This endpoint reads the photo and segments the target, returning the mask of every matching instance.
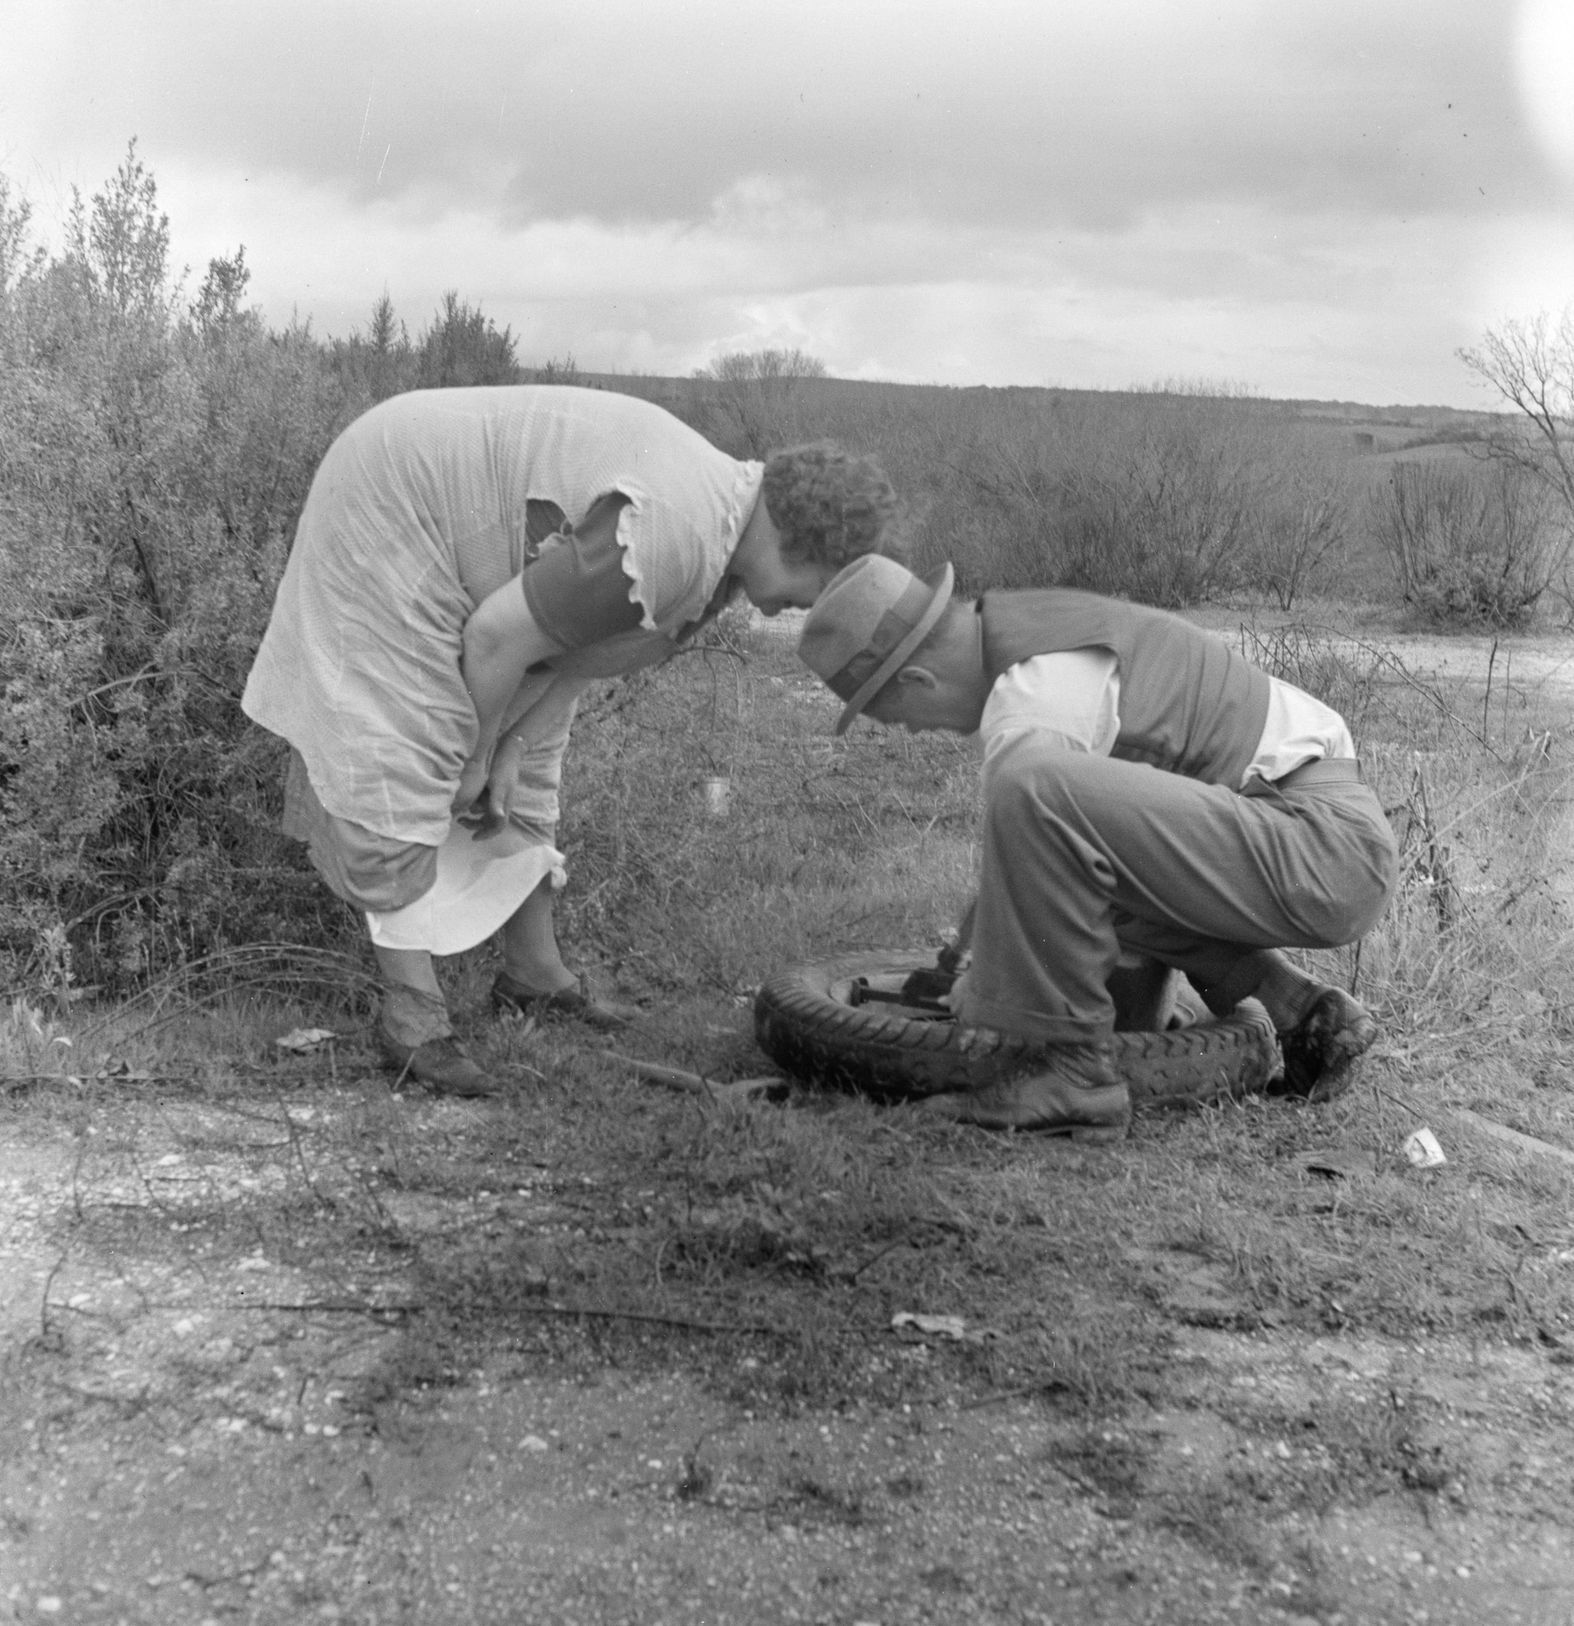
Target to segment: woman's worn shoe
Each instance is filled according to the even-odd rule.
[[[538,1019],[561,1018],[577,1020],[605,1032],[620,1029],[641,1014],[637,1008],[606,1000],[591,993],[583,975],[571,986],[548,993],[540,993],[515,980],[505,971],[500,971],[495,978],[491,992],[491,1002],[495,1010],[532,1016]]]
[[[404,1045],[393,1039],[379,1023],[375,1033],[385,1068],[415,1079],[436,1094],[464,1098],[488,1097],[501,1093],[502,1085],[470,1058],[452,1036],[429,1039],[414,1047]]]
[[[1117,1075],[1108,1046],[1091,1044],[1056,1046],[1049,1066],[965,1091],[933,1095],[921,1103],[922,1109],[937,1116],[990,1128],[1031,1130],[1066,1135],[1078,1141],[1107,1142],[1123,1139],[1128,1132],[1131,1109],[1128,1087]]]
[[[1379,1031],[1375,1020],[1356,1000],[1338,988],[1327,987],[1318,994],[1299,1023],[1279,1036],[1284,1060],[1284,1080],[1275,1093],[1294,1095],[1318,1102],[1331,1100],[1345,1092],[1353,1081],[1353,1065],[1375,1042]]]

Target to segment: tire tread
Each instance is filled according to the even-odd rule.
[[[756,1038],[762,1050],[786,1072],[813,1083],[889,1101],[918,1099],[931,1094],[971,1088],[1042,1063],[1049,1051],[1046,1046],[1005,1034],[965,1045],[959,1036],[968,1031],[942,1021],[912,1019],[848,1005],[831,991],[856,976],[902,974],[926,963],[921,951],[877,950],[784,970],[766,981],[757,993],[754,1010]],[[1227,1018],[1205,1016],[1188,1026],[1160,1031],[1115,1033],[1115,1063],[1138,1106],[1189,1106],[1238,1097],[1264,1089],[1281,1070],[1278,1042],[1266,1013],[1255,1001],[1247,1001]]]

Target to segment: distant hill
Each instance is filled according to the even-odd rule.
[[[1281,422],[1323,427],[1349,437],[1345,449],[1377,455],[1414,451],[1456,451],[1516,422],[1513,414],[1424,405],[1376,405],[1356,402],[1272,398],[1231,394],[1222,398],[1260,411]],[[798,380],[795,385],[805,418],[813,416],[818,406],[833,420],[865,416],[864,408],[881,417],[954,406],[978,407],[996,403],[1004,410],[1075,410],[1079,405],[1108,404],[1123,398],[1151,397],[1164,391],[1093,391],[1044,386],[953,386],[828,378]],[[701,414],[715,386],[712,380],[686,377],[586,373],[582,381],[597,387],[622,391],[655,401],[689,420]],[[1180,391],[1177,399],[1208,399],[1207,394]]]

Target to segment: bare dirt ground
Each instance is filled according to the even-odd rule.
[[[1214,1266],[1168,1251],[1143,1262],[1177,1333],[1161,1402],[1091,1426],[1011,1391],[963,1403],[759,1415],[681,1373],[599,1364],[569,1372],[522,1349],[432,1386],[384,1382],[408,1333],[407,1284],[384,1264],[280,1248],[276,1234],[244,1235],[255,1204],[352,1203],[354,1173],[323,1158],[323,1137],[366,1107],[419,1135],[485,1135],[488,1109],[387,1097],[384,1080],[349,1064],[338,1082],[267,1104],[168,1103],[121,1117],[109,1144],[89,1124],[28,1121],[0,1152],[0,1362],[0,1619],[96,1622],[550,1622],[1265,1621],[1565,1626],[1574,1614],[1574,1370],[1564,1349],[1318,1336],[1262,1325]],[[584,1225],[585,1193],[562,1167],[511,1176],[512,1188],[445,1200],[387,1190],[380,1222],[414,1238],[508,1227],[546,1234]],[[887,1357],[924,1363],[942,1340],[890,1333]],[[1274,1511],[1265,1522],[1241,1516],[1255,1495]]]

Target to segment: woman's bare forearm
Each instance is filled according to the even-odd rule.
[[[476,713],[478,730],[476,754],[491,750],[502,728],[504,717],[531,667],[563,651],[544,633],[530,611],[518,578],[514,578],[484,599],[466,623],[462,639],[461,670]]]

